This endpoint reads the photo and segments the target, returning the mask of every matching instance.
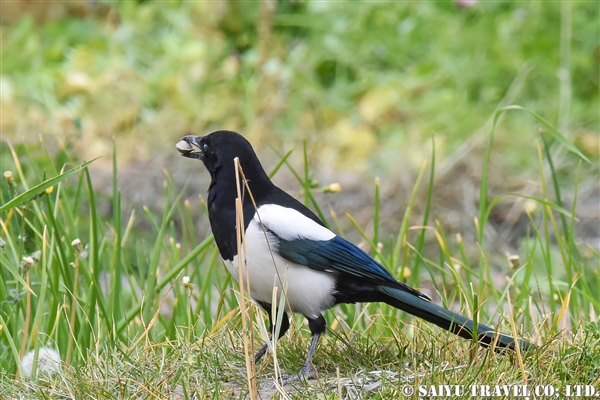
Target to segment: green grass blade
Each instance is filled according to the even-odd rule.
[[[434,137],[432,135],[432,148],[430,172],[427,196],[423,218],[422,226],[425,227],[427,226],[431,208],[431,201],[433,196],[436,160],[435,143]],[[425,242],[426,229],[421,229],[418,236],[416,248],[419,253],[422,253]],[[413,264],[413,275],[415,280],[419,280],[419,269],[421,262],[421,258],[416,256],[415,256]]]
[[[393,269],[399,267],[400,253],[404,246],[404,241],[407,236],[409,220],[416,198],[423,176],[427,166],[427,162],[424,162],[421,168],[412,190],[411,194],[398,234],[392,254],[391,265]],[[404,268],[404,264],[400,267]]]
[[[19,354],[19,350],[18,350],[14,339],[11,334],[9,329],[4,328],[2,334],[6,336],[7,340],[13,360],[17,368],[18,376],[22,376],[21,370],[21,366]],[[4,318],[0,312],[0,324],[2,327],[6,327],[10,326]],[[8,356],[5,354],[3,354],[3,358]]]
[[[112,329],[112,321],[108,315],[100,286],[100,274],[101,266],[99,261],[100,253],[99,227],[100,221],[97,210],[95,194],[89,170],[85,169],[84,171],[86,178],[88,190],[88,199],[90,203],[90,216],[89,233],[90,237],[89,246],[89,268],[91,272],[90,276],[91,280],[90,285],[90,297],[87,306],[87,313],[90,323],[96,323],[97,309],[106,323],[110,332]]]
[[[290,155],[293,153],[294,149],[291,149],[282,156],[281,156],[279,161],[274,168],[272,168],[268,175],[270,179],[272,179],[283,165],[286,163]],[[280,154],[276,152],[276,154],[278,154],[279,155]]]
[[[380,178],[375,178],[374,208],[373,225],[373,237],[372,242],[377,246],[379,242],[379,221],[380,199]]]
[[[562,208],[564,207],[562,199],[560,186],[558,182],[558,178],[554,163],[551,156],[550,150],[550,146],[546,138],[542,136],[544,148],[544,153],[547,161],[550,168],[551,176],[556,198],[556,202],[559,207]],[[569,234],[567,221],[566,216],[563,212],[560,215],[563,228],[563,232],[567,237],[567,241],[569,240],[568,237]]]
[[[145,291],[146,300],[143,309],[143,315],[144,321],[149,322],[155,312],[151,309],[155,305],[152,300],[156,294],[156,283],[157,279],[156,272],[157,272],[166,231],[179,203],[185,194],[185,186],[170,206],[168,204],[163,216],[163,217],[151,255],[150,262],[148,269]],[[172,186],[170,182],[167,186],[167,198],[169,198]]]
[[[114,247],[110,265],[111,287],[111,297],[109,303],[111,310],[111,321],[117,321],[121,320],[122,308],[119,298],[122,288],[122,265],[121,261],[122,253],[122,246],[121,195],[118,189],[117,160],[117,150],[116,141],[113,141],[113,221]],[[116,333],[115,329],[110,333]]]
[[[538,122],[542,124],[548,133],[558,142],[570,151],[575,154],[583,160],[590,163],[590,160],[572,143],[566,138],[555,128],[546,120],[534,112],[528,109],[518,105],[510,105],[499,110],[497,114],[505,111],[512,110],[519,110],[524,111],[528,113],[534,117]],[[495,117],[494,124],[497,122]]]
[[[181,271],[187,265],[196,257],[209,246],[215,241],[213,235],[209,235],[199,244],[192,250],[174,266],[168,270],[162,278],[157,284],[157,290],[161,290],[163,288],[173,280]]]
[[[92,160],[52,178],[48,179],[34,187],[22,193],[0,207],[0,212],[8,210],[30,200],[41,193],[48,188],[60,182],[69,176],[86,168],[100,157],[97,157]]]
[[[308,176],[308,182],[300,176],[300,175],[289,162],[286,158],[284,162],[290,171],[301,185],[302,185],[305,197],[306,205],[312,204],[315,211],[317,215],[329,229],[329,225],[321,209],[313,195],[311,190],[310,183],[310,174],[306,172],[308,167],[305,165],[305,175]],[[284,158],[279,152],[275,151],[279,157]],[[305,153],[305,160],[307,160],[307,157]]]
[[[525,195],[520,193],[507,193],[496,196],[490,203],[488,207],[484,211],[484,213],[480,220],[480,224],[483,225],[486,223],[493,209],[499,201],[507,197],[518,197],[526,199],[532,200],[544,206],[550,207],[556,211],[560,214],[570,218],[572,217],[572,213],[564,208],[553,203],[553,202],[532,196]]]
[[[506,112],[512,110],[520,110],[528,113],[538,120],[552,137],[570,151],[577,155],[583,160],[589,162],[589,159],[573,144],[561,134],[546,120],[537,114],[523,107],[516,105],[510,105],[500,109],[495,112],[487,148],[485,153],[482,171],[482,176],[480,188],[480,194],[479,215],[477,231],[478,242],[483,246],[483,239],[485,227],[485,216],[488,198],[488,172],[493,140],[496,127],[501,116]]]
[[[11,261],[7,259],[3,253],[0,253],[0,263],[2,266],[2,268],[9,272],[11,276],[25,288],[29,292],[34,295],[35,294],[31,287],[28,285],[14,266],[14,265]]]

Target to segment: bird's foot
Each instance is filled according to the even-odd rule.
[[[302,368],[298,374],[299,377],[305,380],[312,379],[310,378],[315,378],[317,374],[316,370],[312,364],[305,364]]]
[[[268,347],[267,343],[261,347],[261,348],[256,354],[250,362],[251,368],[254,367],[255,372],[258,369],[257,364],[258,362],[266,353]],[[247,375],[247,371],[246,367],[242,367],[240,371],[241,371],[242,375]]]
[[[316,369],[311,365],[305,365],[299,372],[298,374],[285,375],[281,375],[280,378],[281,385],[284,386],[291,383],[296,381],[300,382],[307,381],[310,379],[315,378],[317,374]]]

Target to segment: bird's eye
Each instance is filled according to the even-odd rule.
[[[203,150],[204,152],[208,151],[209,148],[208,144],[204,143],[206,144],[203,144]]]

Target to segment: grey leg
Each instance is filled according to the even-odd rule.
[[[319,339],[320,339],[321,335],[325,333],[326,327],[326,321],[321,314],[318,318],[307,318],[309,323],[309,328],[311,332],[312,336],[311,342],[308,353],[307,357],[303,366],[299,373],[299,376],[307,379],[312,377],[316,375],[316,371],[312,365],[312,359],[315,353]]]
[[[312,359],[316,350],[318,342],[320,338],[321,334],[314,334],[311,339],[311,343],[309,349],[307,357],[302,368],[299,373],[300,376],[306,379],[313,377],[316,373],[316,371],[312,364]]]
[[[316,376],[316,370],[312,364],[312,359],[314,355],[320,338],[326,329],[326,320],[321,316],[314,318],[307,317],[309,323],[309,327],[312,335],[307,357],[301,369],[298,374],[290,375],[285,375],[281,377],[281,384],[285,385],[292,382],[300,380],[306,380]]]

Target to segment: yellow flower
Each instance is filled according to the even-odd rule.
[[[342,189],[341,185],[338,183],[332,183],[323,189],[323,192],[326,193],[337,193],[341,191]]]
[[[402,278],[406,280],[407,279],[411,276],[411,272],[409,268],[404,268],[402,271]]]

